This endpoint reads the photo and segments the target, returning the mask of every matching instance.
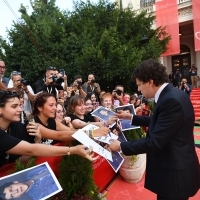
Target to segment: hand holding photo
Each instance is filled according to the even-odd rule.
[[[124,119],[123,116],[120,120],[121,125],[122,129],[122,131],[133,129],[136,129],[140,127],[132,125],[132,121],[129,119]],[[132,104],[128,105],[120,106],[116,108],[116,112],[124,111],[123,112],[123,113],[127,113],[128,114],[127,116],[131,114],[133,115],[137,115],[136,114],[135,110]],[[125,114],[124,115],[125,117]]]

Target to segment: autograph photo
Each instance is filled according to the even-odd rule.
[[[112,157],[112,161],[111,161],[107,159],[108,162],[116,173],[117,173],[119,169],[124,161],[124,159],[120,153],[116,151],[115,152],[110,150],[109,146],[108,144],[104,144],[103,147],[110,152],[111,152]]]
[[[132,125],[132,124],[131,120],[124,119],[120,119],[121,127],[122,127],[122,131],[134,129],[140,128],[137,126]],[[116,112],[120,111],[118,110],[127,111],[125,112],[130,113],[134,115],[136,114],[135,111],[135,110],[132,104],[130,105],[128,105],[120,106],[116,108]]]
[[[10,175],[4,177],[0,179],[0,199],[7,199],[28,200],[45,200],[59,192],[63,190],[62,189],[58,181],[53,172],[49,166],[47,162],[41,164]]]
[[[121,142],[126,142],[127,141],[126,138],[123,133],[119,123],[115,123],[115,125],[110,128],[110,131],[117,136],[118,136],[117,140],[119,140]]]
[[[94,116],[95,116],[99,118],[100,120],[107,121],[109,118],[110,117],[115,115],[115,112],[111,111],[104,107],[101,106],[96,109],[91,113],[93,117]]]

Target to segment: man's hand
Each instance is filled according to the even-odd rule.
[[[110,147],[111,151],[120,151],[121,150],[120,145],[121,142],[117,140],[111,139],[110,142],[109,149]]]
[[[120,110],[116,112],[118,113],[114,114],[120,119],[126,119],[131,120],[132,118],[132,114],[128,113],[125,111]]]
[[[116,117],[118,116],[113,116],[109,117],[109,119],[107,121],[106,125],[111,125],[116,122],[118,118]]]

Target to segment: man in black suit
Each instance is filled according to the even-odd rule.
[[[147,98],[155,98],[156,105],[155,105],[152,117],[144,116],[138,116],[129,114],[122,111],[116,114],[119,118],[132,119],[132,124],[138,126],[148,126],[147,137],[135,141],[123,142],[120,143],[118,140],[112,140],[109,148],[113,151],[118,151],[121,149],[125,155],[135,155],[145,153],[147,153],[147,158],[145,184],[145,188],[157,194],[157,200],[187,200],[189,197],[194,196],[200,187],[200,167],[194,144],[193,128],[194,122],[194,112],[193,107],[187,95],[180,90],[167,83],[168,81],[168,76],[166,72],[166,68],[161,64],[154,60],[148,60],[143,62],[134,70],[133,77],[136,82],[139,91]]]

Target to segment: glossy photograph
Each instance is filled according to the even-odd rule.
[[[45,200],[59,192],[63,190],[62,189],[58,181],[53,172],[49,166],[47,162],[41,164],[15,173],[1,178],[0,181],[0,199],[7,199],[28,200]]]

